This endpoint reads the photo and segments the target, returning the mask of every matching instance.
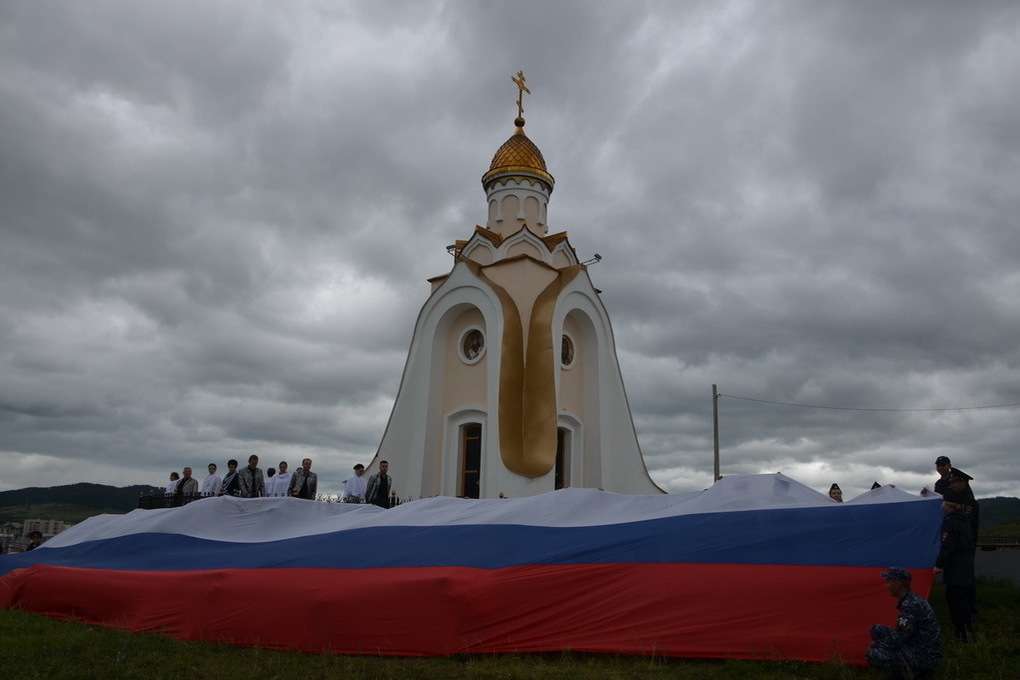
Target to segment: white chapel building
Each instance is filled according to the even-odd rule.
[[[482,180],[488,207],[488,221],[453,246],[454,264],[448,273],[431,279],[431,294],[419,313],[395,405],[369,473],[376,473],[380,460],[388,460],[396,495],[406,499],[439,495],[481,498],[528,496],[564,487],[589,487],[630,494],[663,494],[649,476],[640,451],[618,363],[610,321],[585,265],[579,262],[566,232],[549,233],[548,203],[555,184],[539,149],[524,133],[525,119],[518,115],[512,136],[497,150]],[[518,85],[525,92],[522,73]]]

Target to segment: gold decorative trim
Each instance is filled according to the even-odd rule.
[[[502,166],[490,170],[483,175],[482,180],[483,187],[487,186],[490,182],[502,177],[517,176],[533,177],[541,180],[548,185],[550,193],[555,182],[553,176],[547,172],[534,167],[524,166]]]
[[[494,246],[498,247],[503,241],[504,237],[499,233],[480,226],[475,226],[475,233],[486,239]]]
[[[568,241],[568,235],[566,231],[542,237],[542,240],[550,251],[554,250],[556,246],[563,242]]]

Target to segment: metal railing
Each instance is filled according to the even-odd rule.
[[[981,551],[1010,550],[1015,550],[1020,549],[1020,536],[995,536],[997,537],[979,538],[977,542],[977,549]]]
[[[219,494],[182,494],[168,493],[163,490],[154,490],[147,493],[140,493],[138,508],[147,510],[180,507],[206,498],[217,497]],[[340,495],[319,495],[310,500],[324,502],[343,502]],[[402,499],[392,494],[386,507],[391,508],[401,504],[411,499]],[[285,497],[285,494],[274,494],[266,497]]]

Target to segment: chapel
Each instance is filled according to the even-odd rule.
[[[480,498],[529,496],[565,487],[588,487],[629,494],[663,494],[648,474],[637,439],[616,354],[610,319],[590,278],[587,262],[580,262],[566,231],[549,231],[548,206],[555,182],[537,145],[526,135],[522,95],[529,92],[522,72],[511,78],[520,90],[513,132],[496,152],[481,180],[486,199],[487,220],[447,247],[454,259],[451,271],[430,279],[431,291],[418,316],[396,400],[378,450],[367,471],[374,474],[381,460],[388,461],[396,495],[407,499],[440,495]]]

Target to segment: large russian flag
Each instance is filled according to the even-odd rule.
[[[781,474],[727,477],[706,491],[684,495],[628,496],[587,489],[567,489],[529,498],[504,500],[424,499],[390,509],[283,498],[250,499],[212,498],[181,507],[91,518],[31,552],[0,557],[0,606],[139,632],[154,632],[178,638],[310,652],[423,655],[571,650],[687,657],[863,661],[870,624],[895,622],[895,601],[886,593],[878,572],[892,565],[913,570],[915,591],[929,594],[942,517],[939,502],[885,487],[841,505]]]

